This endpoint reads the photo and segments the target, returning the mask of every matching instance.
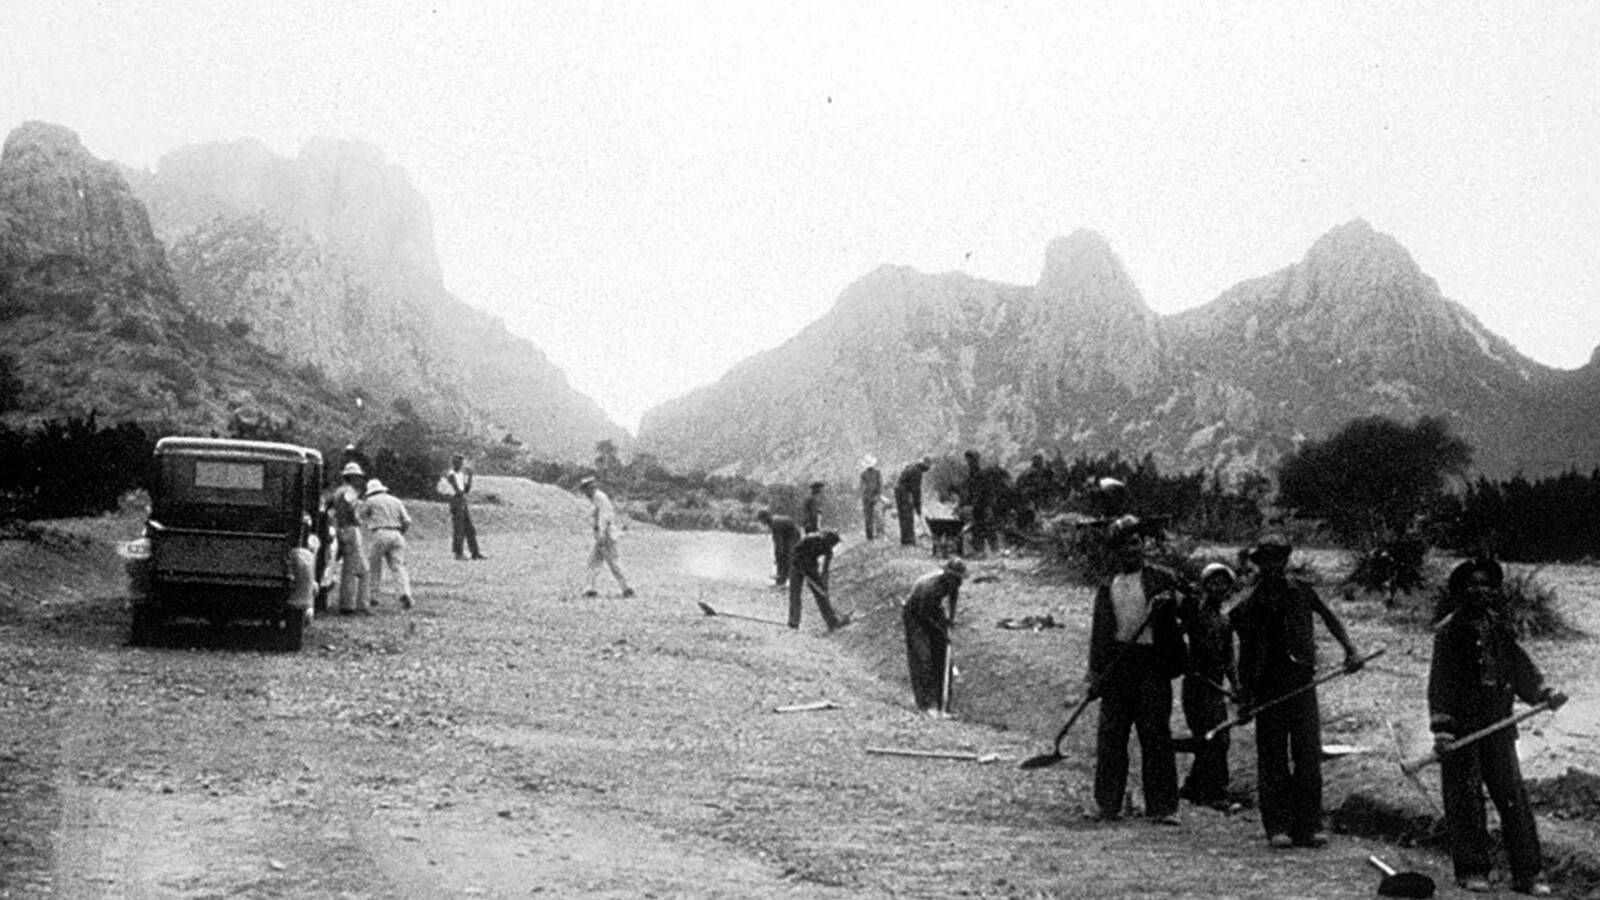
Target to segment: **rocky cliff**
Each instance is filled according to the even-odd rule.
[[[282,158],[253,141],[191,146],[163,156],[154,172],[131,175],[135,190],[149,208],[156,234],[165,241],[177,285],[199,315],[216,323],[232,323],[295,364],[315,370],[340,392],[367,397],[380,409],[402,396],[429,420],[470,433],[518,438],[539,458],[587,460],[600,439],[626,444],[628,437],[592,400],[577,393],[562,374],[532,343],[510,334],[500,321],[470,307],[445,290],[433,242],[431,213],[403,170],[386,163],[377,151],[356,143],[320,140],[309,143],[295,159]]]
[[[1353,417],[1377,413],[1408,420],[1424,414],[1444,416],[1478,449],[1479,469],[1487,474],[1536,473],[1600,463],[1600,425],[1574,416],[1600,405],[1600,366],[1560,374],[1527,359],[1440,292],[1399,243],[1358,220],[1331,230],[1295,266],[1242,283],[1200,308],[1166,318],[1151,313],[1104,238],[1085,231],[1050,243],[1039,282],[1025,287],[883,267],[847,289],[829,313],[787,344],[738,365],[717,383],[647,413],[638,444],[671,464],[776,478],[849,477],[869,451],[892,467],[921,455],[975,447],[991,458],[1014,462],[1035,449],[1153,456],[1168,470],[1266,470],[1304,438],[1325,436]]]
[[[21,387],[7,419],[27,421],[99,412],[104,420],[139,419],[204,431],[223,427],[233,416],[293,421],[312,435],[329,434],[337,421],[338,398],[283,358],[260,347],[236,331],[195,316],[183,300],[144,209],[114,166],[93,158],[69,129],[32,121],[12,131],[0,153],[0,347]]]

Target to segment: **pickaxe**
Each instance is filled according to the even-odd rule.
[[[1415,759],[1401,763],[1401,771],[1409,777],[1427,766],[1439,761],[1442,754],[1447,754],[1472,744],[1496,732],[1512,726],[1544,711],[1556,709],[1565,702],[1565,698],[1545,700],[1522,711],[1507,717],[1458,739],[1445,746],[1442,751],[1435,749]]]
[[[787,628],[788,624],[782,621],[727,612],[719,612],[703,601],[696,602],[704,614],[709,617],[719,617],[739,619],[773,625]]]
[[[998,754],[980,754],[968,752],[940,751],[930,751],[911,749],[876,747],[867,747],[866,752],[870,754],[956,760],[977,762],[983,764],[994,762],[1000,758]]]
[[[1209,741],[1221,732],[1251,720],[1261,712],[1307,692],[1322,684],[1344,675],[1349,674],[1350,670],[1345,666],[1325,674],[1238,714],[1214,727],[1205,733],[1204,739]],[[1386,652],[1386,648],[1380,648],[1358,659],[1362,665]]]

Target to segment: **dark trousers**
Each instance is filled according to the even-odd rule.
[[[801,621],[802,603],[802,590],[808,581],[820,613],[829,630],[840,627],[841,621],[831,605],[821,573],[814,562],[808,564],[806,560],[795,560],[792,565],[789,582],[789,608],[788,625],[792,628],[798,628]]]
[[[906,493],[897,492],[894,497],[900,532],[900,544],[908,546],[916,546],[915,522],[916,513],[911,495]]]
[[[1264,831],[1269,836],[1284,834],[1297,841],[1303,841],[1323,829],[1320,718],[1316,690],[1312,689],[1256,715],[1255,726],[1258,778],[1258,802]],[[1294,684],[1280,684],[1274,695],[1298,686]]]
[[[1129,763],[1129,730],[1136,731],[1140,746],[1142,787],[1147,816],[1161,816],[1176,813],[1178,802],[1176,767],[1169,723],[1173,698],[1170,680],[1162,674],[1159,657],[1152,645],[1118,645],[1119,660],[1115,676],[1102,683],[1096,745],[1095,800],[1103,816],[1120,815],[1124,802]]]
[[[1229,775],[1227,757],[1230,745],[1230,734],[1226,729],[1208,741],[1202,740],[1206,732],[1227,719],[1227,707],[1224,695],[1216,688],[1197,677],[1185,677],[1180,692],[1185,721],[1196,743],[1192,762],[1180,794],[1194,803],[1205,805],[1227,802]]]
[[[942,709],[948,656],[949,639],[947,627],[942,615],[925,615],[909,606],[902,609],[902,617],[905,633],[910,680],[916,705],[920,709]]]
[[[481,557],[476,532],[471,519],[468,505],[464,503],[450,503],[452,526],[452,552],[457,557],[463,556],[463,545],[469,550],[472,557]]]
[[[1451,855],[1456,878],[1487,876],[1491,868],[1491,843],[1487,832],[1483,791],[1485,787],[1500,816],[1502,836],[1514,885],[1524,885],[1534,880],[1542,870],[1542,852],[1516,754],[1514,729],[1504,729],[1441,758],[1441,783]]]
[[[878,497],[862,497],[862,507],[865,536],[867,540],[874,540],[877,535],[877,513]]]
[[[787,584],[790,579],[794,540],[786,536],[774,535],[773,540],[775,568],[775,584]]]

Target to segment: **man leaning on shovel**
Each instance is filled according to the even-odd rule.
[[[1483,795],[1485,787],[1498,812],[1514,891],[1548,897],[1552,891],[1542,874],[1542,854],[1534,820],[1520,772],[1516,748],[1516,727],[1508,722],[1514,698],[1553,709],[1565,703],[1566,696],[1546,686],[1538,668],[1517,641],[1514,627],[1505,615],[1502,592],[1503,570],[1493,559],[1473,559],[1459,564],[1447,580],[1447,597],[1452,609],[1436,626],[1428,686],[1429,719],[1440,764],[1445,816],[1455,876],[1462,887],[1471,892],[1488,892],[1492,845],[1486,827]],[[1456,739],[1499,724],[1505,725],[1464,746],[1455,745]]]
[[[1345,672],[1359,671],[1364,660],[1342,623],[1311,586],[1286,574],[1293,546],[1281,535],[1271,534],[1261,539],[1248,556],[1260,573],[1252,590],[1229,614],[1229,623],[1239,637],[1241,685],[1237,702],[1242,711],[1282,698],[1256,715],[1255,731],[1258,783],[1258,803],[1268,844],[1277,849],[1326,846],[1328,838],[1323,826],[1320,713],[1313,681],[1317,674],[1313,615],[1319,618],[1345,652]]]

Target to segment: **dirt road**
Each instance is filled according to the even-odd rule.
[[[0,898],[907,897],[1371,897],[1378,877],[1362,860],[1376,852],[1400,868],[1426,868],[1455,896],[1438,855],[1344,835],[1322,852],[1271,853],[1253,816],[1186,808],[1183,827],[1091,824],[1080,817],[1092,766],[1092,720],[1078,726],[1061,765],[1030,774],[1014,763],[1044,750],[1063,717],[1064,684],[1081,670],[1082,629],[1000,632],[995,619],[1046,612],[1086,622],[1085,597],[1029,574],[1029,563],[985,563],[963,594],[957,722],[930,722],[910,709],[895,599],[929,562],[925,554],[884,545],[849,547],[838,565],[836,594],[858,623],[829,637],[810,606],[801,632],[701,613],[699,606],[781,619],[781,595],[766,589],[770,546],[760,537],[635,530],[622,543],[622,559],[640,592],[636,599],[578,597],[587,540],[579,518],[562,508],[543,518],[483,515],[486,562],[451,560],[443,510],[426,510],[411,553],[418,608],[407,614],[388,595],[375,618],[319,618],[299,655],[269,652],[248,629],[175,628],[163,647],[127,648],[117,561],[101,542],[60,537],[0,541]],[[1335,684],[1325,695],[1330,727],[1377,732],[1358,687]],[[868,755],[867,746],[1000,754],[993,764]],[[136,519],[77,526],[102,538],[134,536]],[[776,707],[831,699],[837,709],[777,714]],[[1330,806],[1341,790],[1339,763],[1330,763]],[[1356,620],[1357,640],[1376,638],[1378,625]]]

